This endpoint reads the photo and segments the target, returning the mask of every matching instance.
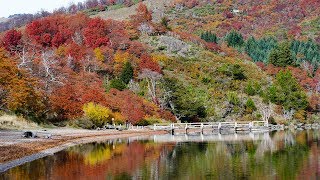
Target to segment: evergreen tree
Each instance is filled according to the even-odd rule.
[[[320,45],[316,43],[311,40],[309,40],[306,42],[295,40],[294,39],[291,43],[291,50],[293,54],[295,61],[296,59],[296,64],[298,64],[304,61],[306,61],[310,63],[313,67],[317,68],[319,63],[320,63]]]
[[[217,43],[218,39],[216,35],[216,34],[213,33],[209,31],[205,31],[207,32],[202,33],[200,37],[201,37],[201,39],[205,40],[207,42]]]
[[[285,42],[281,44],[280,43],[279,47],[273,49],[270,54],[269,57],[269,63],[270,63],[276,66],[281,67],[285,67],[290,65],[294,65],[295,64],[294,61],[291,50],[290,49],[290,44],[286,42]]]
[[[120,80],[124,82],[126,84],[128,84],[133,77],[134,75],[134,71],[132,66],[130,62],[126,62],[120,76]]]
[[[228,46],[237,47],[242,47],[244,43],[243,36],[239,33],[233,30],[228,34],[227,33],[226,40],[227,44],[228,42]]]
[[[110,88],[114,88],[120,90],[121,91],[125,89],[126,87],[126,85],[122,80],[118,79],[112,79],[110,82]]]
[[[271,51],[271,50],[277,46],[277,41],[273,38],[272,37],[264,38],[256,40],[254,37],[251,37],[246,41],[245,46],[245,52],[251,57],[254,62],[258,62],[261,61],[265,63],[269,62],[268,61],[268,58]]]

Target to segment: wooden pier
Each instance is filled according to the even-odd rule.
[[[192,132],[196,132],[198,131],[202,133],[202,135],[204,131],[218,131],[219,133],[229,131],[237,132],[241,131],[244,132],[265,131],[269,130],[269,126],[268,122],[264,121],[252,121],[250,122],[212,122],[190,123],[168,123],[154,124],[152,128],[154,129],[152,130],[165,130],[169,131],[173,134],[178,131],[181,132],[181,131],[187,134],[192,131]]]

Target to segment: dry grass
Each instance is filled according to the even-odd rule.
[[[0,116],[0,129],[17,129],[34,128],[38,128],[39,126],[35,123],[31,121],[29,121],[21,117],[20,117],[13,115],[9,115],[5,114],[5,115]]]

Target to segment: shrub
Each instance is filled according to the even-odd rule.
[[[148,116],[146,117],[141,121],[137,123],[139,124],[137,125],[144,125],[142,126],[151,125],[156,123],[160,123],[162,120],[156,117],[152,116]]]
[[[236,92],[228,92],[227,95],[228,100],[230,104],[236,105],[240,105],[240,100],[237,95]]]
[[[277,124],[274,118],[274,117],[271,116],[268,120],[269,123],[275,125]]]
[[[235,80],[242,80],[246,79],[246,76],[245,76],[243,68],[240,65],[236,64],[226,64],[222,66],[217,70],[219,71],[226,75],[231,77]]]
[[[297,110],[299,111],[295,112],[294,117],[296,119],[300,122],[304,123],[306,119],[306,111],[304,110]]]
[[[98,104],[95,104],[91,102],[87,104],[86,103],[83,107],[83,110],[85,114],[85,118],[86,117],[92,121],[95,125],[100,127],[101,126],[105,124],[107,122],[111,122],[111,118],[113,118],[113,114],[111,110],[109,108],[102,106]]]
[[[211,79],[206,77],[203,77],[202,79],[202,83],[206,84],[206,85],[210,83],[211,81]]]
[[[257,110],[257,109],[254,102],[251,98],[249,98],[246,103],[245,106],[246,112],[250,114],[254,111]]]
[[[249,82],[246,87],[245,89],[245,93],[249,95],[250,96],[252,96],[256,94],[255,91],[255,89],[253,87],[251,82]]]
[[[245,89],[245,93],[249,95],[249,96],[253,96],[257,94],[260,94],[261,92],[261,85],[257,82],[253,83],[251,80],[247,85]]]
[[[124,124],[125,120],[125,117],[119,112],[115,112],[114,114],[113,112],[114,122],[117,124]]]
[[[78,119],[74,121],[73,121],[71,125],[74,126],[79,127],[85,129],[93,129],[95,126],[95,124],[89,119],[87,117],[83,117],[83,118]]]

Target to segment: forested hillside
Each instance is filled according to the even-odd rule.
[[[18,114],[40,123],[67,124],[88,128],[114,122],[123,124],[127,122],[143,125],[159,122],[174,121],[192,122],[199,121],[222,121],[267,119],[273,123],[279,123],[319,121],[320,101],[320,54],[319,8],[318,1],[295,0],[289,1],[267,1],[261,2],[248,0],[235,2],[222,0],[218,1],[177,0],[168,2],[165,6],[150,2],[139,3],[135,1],[121,3],[108,1],[72,11],[54,13],[26,24],[25,28],[8,30],[1,34],[0,67],[0,107],[2,112]],[[124,6],[135,8],[136,12],[128,14],[126,19],[119,13]]]

